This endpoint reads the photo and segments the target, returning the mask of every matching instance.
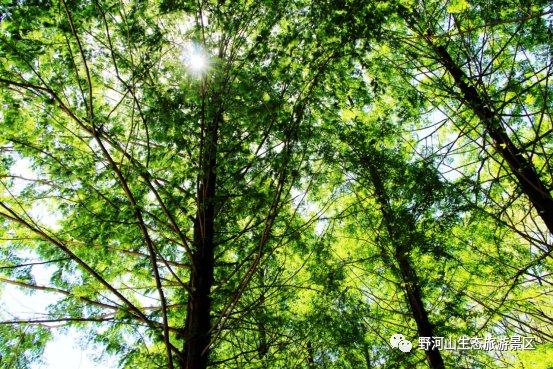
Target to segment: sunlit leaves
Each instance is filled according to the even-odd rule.
[[[47,313],[85,330],[101,351],[120,355],[122,367],[167,367],[160,301],[153,273],[157,267],[168,304],[169,341],[179,350],[183,347],[192,263],[190,241],[203,225],[194,218],[200,210],[214,204],[215,279],[210,296],[214,324],[210,360],[215,367],[323,367],[346,368],[418,365],[424,358],[420,351],[410,357],[388,349],[387,336],[400,331],[415,341],[418,332],[406,297],[406,285],[417,283],[434,328],[441,336],[515,332],[550,337],[550,236],[513,178],[513,171],[495,151],[489,128],[475,113],[459,83],[443,66],[437,51],[444,47],[465,73],[459,81],[476,89],[544,182],[551,184],[550,51],[550,15],[546,4],[503,1],[397,2],[242,1],[18,2],[2,7],[0,50],[1,155],[2,278],[58,297]],[[40,325],[2,325],[4,345],[20,347],[24,354],[3,356],[16,368],[37,360],[49,335]],[[497,356],[474,352],[469,355],[444,354],[450,366],[483,365],[498,367]],[[214,161],[215,195],[203,204],[197,198],[206,172],[206,157]],[[506,357],[505,366],[530,365],[531,359],[522,353]],[[397,255],[405,256],[415,278],[405,279]],[[46,277],[37,283],[40,268],[31,263],[45,263]],[[149,236],[155,248],[153,262],[146,240]],[[536,353],[545,357],[550,349],[545,344]]]

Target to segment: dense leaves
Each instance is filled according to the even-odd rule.
[[[101,355],[115,355],[121,368],[246,368],[547,367],[552,365],[551,236],[553,217],[551,154],[551,5],[545,2],[452,0],[448,2],[362,1],[72,1],[5,1],[0,4],[0,228],[0,285],[11,295],[16,289],[48,305],[43,312],[30,316],[17,311],[4,296],[0,318],[0,367],[29,368],[38,364],[53,330],[78,330]],[[525,336],[534,338],[534,351],[418,349],[418,337],[465,337]],[[414,344],[410,353],[391,347],[390,336],[400,333]]]

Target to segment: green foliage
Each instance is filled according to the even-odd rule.
[[[37,1],[6,1],[0,4],[0,285],[13,285],[30,295],[48,295],[56,299],[41,316],[26,317],[14,311],[0,316],[0,368],[27,368],[39,362],[52,329],[75,327],[99,354],[118,356],[121,368],[184,368],[189,331],[194,290],[191,281],[207,269],[210,326],[209,366],[225,368],[386,368],[427,366],[422,349],[406,353],[390,347],[389,336],[400,332],[416,345],[422,326],[412,300],[414,290],[433,332],[443,337],[517,335],[537,337],[536,357],[525,352],[441,351],[446,367],[546,367],[551,353],[551,234],[517,177],[517,169],[505,161],[491,131],[502,130],[548,191],[552,189],[551,150],[551,4],[508,0],[409,3],[404,1],[186,1]],[[205,69],[196,70],[190,65],[196,51],[207,57]],[[207,243],[214,263],[204,260]],[[478,109],[493,113],[486,122]]]
[[[38,364],[42,361],[41,356],[44,350],[46,343],[51,335],[48,329],[38,326],[34,327],[30,326],[22,327],[18,327],[14,325],[2,325],[0,328],[0,345],[5,348],[10,348],[10,350],[3,350],[0,359],[0,365],[4,368],[20,368],[25,369],[30,368],[30,363]]]

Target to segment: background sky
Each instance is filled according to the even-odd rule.
[[[60,334],[58,329],[52,329],[53,338],[46,347],[44,355],[44,364],[34,364],[32,369],[109,369],[116,368],[116,361],[111,359],[100,365],[95,364],[91,359],[94,353],[91,349],[85,350],[81,349],[78,343],[79,337],[76,331],[72,330],[64,334]],[[35,318],[39,317],[46,312],[46,307],[57,300],[59,296],[38,291],[29,296],[13,285],[3,285],[0,297],[0,321]],[[11,174],[25,178],[37,178],[36,174],[32,170],[30,160],[20,158],[10,170]],[[45,266],[37,265],[32,268],[32,273],[37,285],[50,286],[49,279],[55,269]],[[56,227],[56,217],[44,207],[38,206],[32,209],[33,218],[51,227]],[[27,182],[22,180],[15,180],[14,190],[17,194],[23,189]]]
[[[72,330],[65,334],[60,334],[57,329],[53,329],[53,339],[47,344],[44,356],[44,364],[34,364],[32,369],[109,369],[116,368],[116,361],[113,357],[101,364],[95,364],[92,359],[94,353],[91,349],[85,350],[81,349],[79,345],[79,337],[78,333]],[[55,299],[44,293],[37,292],[32,296],[28,296],[24,294],[15,287],[7,285],[3,290],[0,305],[0,320],[9,320],[10,317],[16,316],[22,318],[34,316],[44,312],[47,305]]]

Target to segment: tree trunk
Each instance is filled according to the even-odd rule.
[[[501,118],[497,115],[486,101],[478,92],[476,88],[468,83],[469,79],[464,72],[451,56],[445,46],[435,44],[432,40],[432,32],[427,30],[426,34],[419,33],[425,40],[427,44],[436,54],[439,62],[451,75],[459,88],[466,103],[481,121],[492,139],[494,148],[510,167],[521,189],[526,195],[547,227],[550,233],[553,233],[553,197],[541,179],[535,167],[524,155],[523,151],[514,145],[502,123]],[[410,11],[401,6],[400,13],[403,18],[413,30],[417,30],[417,23],[421,17],[414,11]]]
[[[192,259],[193,265],[190,276],[186,328],[184,349],[185,353],[185,362],[181,363],[181,369],[205,369],[208,364],[208,357],[211,334],[211,299],[210,294],[214,279],[215,216],[216,160],[219,123],[223,113],[220,108],[213,121],[205,128],[205,132],[201,138],[200,161],[201,172],[197,192],[197,211],[194,224],[193,254]]]
[[[402,237],[396,229],[397,225],[394,221],[394,215],[390,205],[386,190],[379,174],[371,158],[366,159],[371,179],[375,189],[377,201],[380,206],[387,232],[395,249],[394,257],[399,267],[400,276],[403,283],[407,301],[417,326],[419,337],[435,337],[434,328],[430,321],[422,300],[421,292],[415,270],[411,264],[407,253],[409,249],[409,238]],[[430,348],[425,351],[430,368],[435,369],[446,369],[439,350]],[[400,234],[405,231],[410,232],[413,230],[409,229],[404,231],[399,230]]]
[[[396,252],[396,261],[398,262],[402,279],[405,285],[405,291],[409,305],[418,329],[419,337],[435,337],[433,327],[430,321],[422,300],[420,288],[418,284],[416,274],[412,267],[405,250],[401,250],[397,247]],[[439,350],[431,348],[425,351],[427,360],[431,368],[436,369],[444,369],[445,366]]]
[[[430,41],[428,41],[438,55],[441,63],[453,77],[457,86],[459,87],[466,102],[483,123],[493,141],[493,145],[495,149],[507,163],[511,169],[521,189],[526,194],[551,233],[553,233],[553,198],[537,172],[533,164],[524,156],[523,151],[516,147],[508,135],[502,124],[500,117],[493,111],[479,94],[475,87],[467,83],[468,79],[464,72],[454,61],[444,46],[436,46]]]
[[[257,327],[259,334],[258,356],[264,366],[266,359],[269,349],[269,345],[267,341],[267,332],[263,315],[255,317],[258,323]],[[260,311],[263,311],[264,306],[266,297],[265,296],[265,291],[262,291],[259,299],[259,303]],[[265,275],[265,270],[260,268],[259,275],[260,281],[260,285],[264,286],[266,284]]]
[[[308,340],[307,343],[307,351],[308,355],[307,359],[308,363],[308,368],[315,368],[315,351],[310,340]]]
[[[364,357],[367,369],[372,369],[373,367],[371,363],[371,356],[369,352],[369,349],[365,344],[364,349]]]

